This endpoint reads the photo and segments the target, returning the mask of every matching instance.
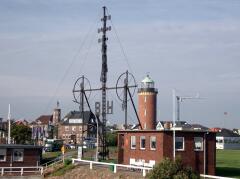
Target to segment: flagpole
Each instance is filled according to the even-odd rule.
[[[11,134],[10,136],[11,132],[11,120],[10,122],[11,118],[10,109],[11,107],[9,103],[8,116],[8,144],[11,144]]]

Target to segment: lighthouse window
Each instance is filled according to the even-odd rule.
[[[146,142],[145,136],[141,136],[140,139],[140,149],[145,150],[145,146]]]
[[[150,149],[152,150],[156,150],[156,136],[151,136],[150,139]]]
[[[131,136],[131,149],[136,149],[136,136]]]
[[[145,108],[144,114],[146,117],[146,110]]]
[[[147,98],[147,96],[144,97],[144,101],[146,104]]]

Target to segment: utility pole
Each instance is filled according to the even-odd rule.
[[[102,159],[105,159],[105,155],[107,154],[107,150],[106,135],[106,92],[107,74],[108,70],[107,63],[107,46],[106,42],[108,39],[106,36],[106,32],[112,29],[110,28],[112,27],[107,27],[107,20],[108,20],[112,17],[106,15],[106,8],[104,5],[103,10],[103,17],[101,20],[103,23],[103,27],[99,29],[98,30],[99,33],[102,32],[102,38],[98,40],[100,41],[98,42],[102,42],[102,67],[100,80],[102,83],[102,133],[103,137],[102,144]]]
[[[10,109],[10,105],[9,103],[8,117],[8,144],[11,144],[11,118]]]

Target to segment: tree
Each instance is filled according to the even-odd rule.
[[[22,124],[17,124],[19,125],[12,125],[11,130],[11,138],[13,138],[15,140],[16,144],[27,144],[31,143],[31,135],[32,133],[31,128]]]
[[[177,158],[175,162],[171,160],[168,158],[167,158],[162,161],[162,162],[155,166],[151,172],[147,175],[147,178],[152,179],[200,179],[200,178],[199,174],[195,173],[192,169],[188,167],[184,167],[180,158]]]
[[[109,146],[117,146],[117,133],[115,132],[108,132],[106,135],[106,139],[108,143]]]

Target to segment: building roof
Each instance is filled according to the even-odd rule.
[[[42,149],[42,146],[29,145],[15,144],[0,144],[0,148],[16,148],[20,149],[18,148],[29,149],[34,149],[39,148],[37,149]]]
[[[34,121],[36,121],[36,123],[41,124],[42,124],[46,125],[52,122],[53,116],[54,115],[42,115]]]
[[[240,135],[239,135],[228,129],[223,128],[218,132],[217,132],[216,136],[221,137],[240,137]]]
[[[148,74],[141,82],[144,83],[154,83],[154,82],[150,77]]]
[[[83,113],[79,111],[70,111],[60,122],[60,124],[65,125],[75,125],[82,124],[82,120],[84,115],[84,121],[83,119],[84,124],[90,123],[89,122],[90,119],[94,119],[96,117],[89,111],[84,111],[84,113]],[[73,124],[71,121],[72,120],[73,120],[76,119]]]

